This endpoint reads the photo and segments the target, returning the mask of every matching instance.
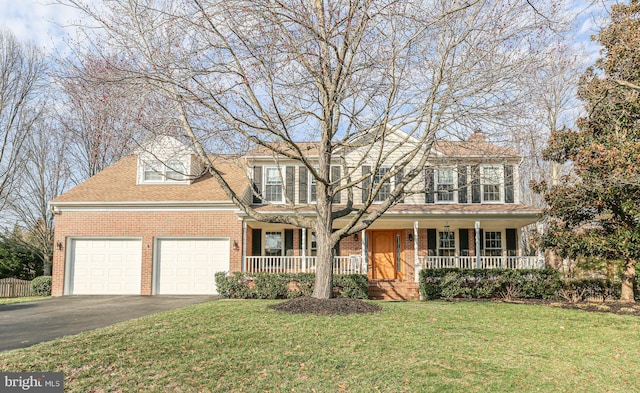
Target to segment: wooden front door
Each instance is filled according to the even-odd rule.
[[[387,230],[383,231],[372,231],[371,236],[372,246],[373,278],[382,279],[395,279],[398,275],[397,271],[398,245],[399,245],[398,238],[400,232],[392,230]]]

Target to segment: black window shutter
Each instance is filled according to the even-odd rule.
[[[430,256],[436,256],[437,254],[437,233],[436,229],[427,229],[428,252],[429,257]]]
[[[396,174],[395,179],[396,185],[403,180],[403,169],[399,169],[401,170]],[[399,203],[404,203],[404,191],[401,191],[401,192],[398,197],[397,200]]]
[[[262,230],[260,229],[252,229],[252,255],[255,256],[260,256],[262,252],[262,248],[261,239]]]
[[[333,186],[338,188],[339,184],[340,186],[339,181],[341,177],[341,167],[339,166],[332,166],[331,169],[331,181],[334,182],[338,182]],[[341,204],[341,198],[340,191],[333,196],[333,203]]]
[[[289,203],[295,203],[295,188],[294,184],[295,178],[295,168],[291,166],[286,166],[285,170],[286,186],[286,197]]]
[[[479,165],[473,165],[472,168],[472,179],[471,183],[472,193],[472,203],[481,203],[481,194],[480,173],[480,169]]]
[[[468,256],[469,254],[469,230],[466,228],[462,228],[460,229],[459,230],[459,237],[460,255],[463,256]]]
[[[506,231],[506,239],[507,255],[510,256],[516,256],[517,254],[517,230],[513,228],[507,228]]]
[[[302,250],[303,247],[302,242],[302,231],[307,229],[299,229],[298,232],[298,249],[301,250]]]
[[[468,193],[467,180],[467,166],[461,165],[458,168],[458,203],[468,203],[467,191]]]
[[[514,196],[513,169],[513,165],[504,165],[504,172],[505,194],[505,203],[514,203]]]
[[[285,229],[284,234],[284,243],[285,251],[284,255],[286,256],[290,254],[286,251],[293,250],[294,246],[293,245],[293,229]]]
[[[254,204],[258,204],[262,203],[261,195],[262,189],[262,166],[253,166],[253,185],[254,189],[253,202]]]
[[[435,183],[434,178],[434,168],[425,168],[425,203],[435,203],[434,184]]]
[[[308,171],[306,167],[300,166],[299,169],[299,203],[304,204],[308,203],[308,198],[307,200],[308,192]]]
[[[485,249],[484,238],[484,230],[482,229],[480,229],[480,249],[483,250]]]
[[[334,256],[340,256],[340,241],[338,241],[333,248]],[[335,232],[336,230],[337,229],[333,229],[332,232]]]
[[[370,187],[371,183],[371,177],[367,177],[367,178],[363,180],[362,187],[362,203],[366,202],[369,196]],[[369,166],[363,166],[362,168],[362,172],[363,176],[367,175],[367,174],[371,173],[371,167]]]

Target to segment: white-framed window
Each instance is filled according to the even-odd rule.
[[[186,180],[186,166],[184,162],[178,161],[169,161],[165,163],[158,160],[152,160],[154,161],[145,162],[143,166],[143,181],[146,182],[156,183],[171,182],[181,182]]]
[[[282,232],[278,231],[279,232],[265,232],[265,256],[281,256],[283,249],[283,236]]]
[[[449,168],[445,168],[443,169],[439,169],[435,171],[436,193],[437,202],[455,202],[455,173],[453,169]]]
[[[480,168],[482,172],[481,176],[482,196],[482,202],[499,202],[503,201],[502,183],[503,175],[503,168],[500,166],[484,166]]]
[[[455,232],[439,231],[438,254],[440,256],[455,256]]]
[[[283,195],[283,183],[281,171],[278,167],[266,167],[264,173],[264,199],[270,202],[275,202],[280,203],[284,202]]]
[[[387,179],[381,186],[379,191],[375,197],[373,201],[380,202],[386,200],[390,195],[393,187],[392,180],[394,179]],[[390,172],[391,168],[387,167],[381,167],[375,175],[373,181],[373,187],[374,189],[381,183],[383,178]]]
[[[312,171],[308,171],[309,173],[309,183],[308,181],[309,187],[309,202],[316,202],[317,200],[316,187],[316,179],[311,172]]]
[[[485,251],[485,256],[502,256],[502,233],[493,231],[485,231],[484,235]]]

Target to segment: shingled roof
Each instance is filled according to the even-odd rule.
[[[230,199],[219,185],[217,181],[207,173],[195,180],[190,185],[177,184],[140,185],[136,183],[137,177],[137,157],[133,155],[126,157],[82,183],[56,198],[50,203],[74,203],[147,202],[210,202],[229,201]],[[215,163],[232,189],[240,195],[247,189],[249,182],[244,171],[240,165],[243,160],[238,160],[236,156],[215,156]]]

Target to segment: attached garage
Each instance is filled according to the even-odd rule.
[[[217,294],[215,283],[215,273],[229,270],[230,252],[230,238],[210,238],[182,239],[158,239],[156,244],[155,287],[154,294],[195,295],[208,295]]]
[[[142,241],[138,239],[79,239],[71,239],[69,250],[70,261],[67,272],[66,294],[85,295],[139,295],[141,291],[141,263]]]

